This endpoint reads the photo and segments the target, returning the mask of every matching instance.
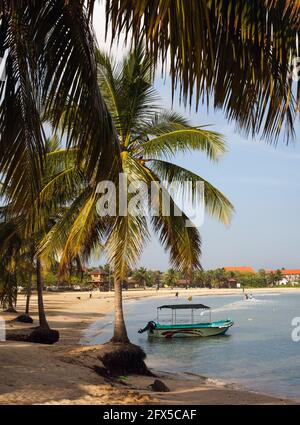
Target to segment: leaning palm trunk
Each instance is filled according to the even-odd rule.
[[[111,340],[112,342],[129,343],[129,339],[128,337],[124,319],[123,309],[122,296],[122,287],[121,280],[117,278],[116,277],[114,282],[115,296],[115,315],[114,334]]]
[[[36,280],[37,284],[38,304],[39,324],[41,328],[50,329],[46,318],[43,299],[43,286],[41,276],[41,262],[39,256],[36,261]]]

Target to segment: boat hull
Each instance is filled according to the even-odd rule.
[[[220,335],[225,334],[229,328],[233,325],[233,321],[219,321],[221,322],[216,322],[204,324],[184,325],[171,325],[169,326],[156,324],[156,328],[148,330],[148,335],[149,337],[170,339],[171,338],[201,337],[206,337]]]

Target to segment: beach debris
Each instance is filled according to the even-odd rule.
[[[159,392],[170,392],[170,390],[161,380],[157,379],[155,379],[153,383],[149,385],[149,389],[150,387],[152,391]]]

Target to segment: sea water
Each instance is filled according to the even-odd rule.
[[[248,389],[284,397],[293,398],[300,400],[300,342],[293,341],[292,334],[293,329],[292,322],[293,317],[300,317],[300,293],[281,294],[271,293],[253,293],[255,300],[244,300],[242,295],[208,296],[193,296],[192,302],[205,304],[212,307],[212,320],[231,318],[235,323],[224,336],[201,338],[148,339],[147,333],[138,334],[138,329],[144,327],[149,320],[156,320],[156,308],[162,304],[189,303],[183,291],[179,291],[179,300],[174,297],[144,299],[125,303],[126,323],[130,340],[143,348],[147,354],[147,364],[157,370],[190,372],[227,382],[237,383]],[[94,324],[88,329],[84,339],[84,343],[97,344],[108,340],[111,336],[113,316],[109,315]]]

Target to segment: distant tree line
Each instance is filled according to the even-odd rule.
[[[214,288],[225,288],[236,287],[238,283],[241,288],[270,287],[276,286],[283,278],[282,270],[268,272],[262,269],[255,273],[244,273],[233,271],[227,271],[223,268],[209,270],[195,271],[192,275],[192,280],[188,280],[185,274],[173,268],[171,268],[164,272],[140,267],[141,268],[129,269],[127,275],[127,282],[131,279],[137,287],[151,288],[152,287],[167,287],[171,288],[180,286],[185,287]],[[79,287],[83,290],[87,290],[91,289],[90,278],[90,273],[95,268],[84,269],[75,265],[68,270],[64,275],[59,275],[58,270],[58,263],[49,269],[42,270],[42,275],[45,288],[50,287],[55,287],[64,289],[69,288]],[[15,284],[10,286],[11,290],[6,292],[5,297],[1,297],[1,281],[0,284],[0,302],[4,308],[13,308],[16,302],[18,288],[26,291],[28,283],[24,278],[24,274],[16,274]],[[107,273],[107,278],[110,283],[110,287],[113,288],[114,276],[114,270],[107,264],[97,267],[101,270]],[[31,282],[33,290],[36,284],[34,275]],[[127,284],[124,284],[125,289]]]

